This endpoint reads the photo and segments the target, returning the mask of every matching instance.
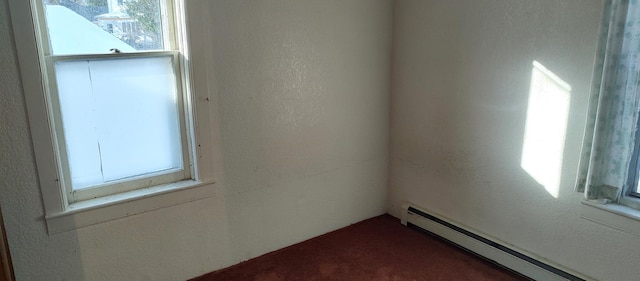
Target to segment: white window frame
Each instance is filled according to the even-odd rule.
[[[184,0],[166,0],[173,5],[176,25],[171,32],[177,32],[176,41],[172,43],[180,51],[175,52],[175,67],[180,69],[184,94],[183,107],[187,139],[190,148],[187,152],[192,164],[189,179],[172,183],[146,187],[130,191],[103,196],[94,199],[70,202],[67,198],[68,194],[60,180],[64,171],[60,163],[59,148],[56,142],[54,120],[50,114],[51,110],[45,77],[46,63],[42,47],[37,45],[37,38],[39,30],[36,25],[43,22],[34,19],[36,5],[33,0],[9,0],[10,11],[28,114],[48,232],[52,234],[127,216],[209,197],[215,195],[213,157],[213,132],[216,128],[212,118],[212,107],[206,78],[198,73],[206,73],[206,63],[195,64],[190,62],[203,62],[207,59],[205,54],[193,55],[189,49],[206,50],[208,41],[195,37],[191,40],[188,36],[190,26],[197,27],[202,26],[202,17],[186,17],[189,10],[197,11],[198,7],[188,8]],[[125,54],[124,56],[136,56],[136,54]]]
[[[190,139],[184,111],[183,99],[178,98],[179,118],[181,137],[181,151],[183,167],[181,169],[156,172],[133,177],[74,190],[69,181],[71,174],[66,158],[65,145],[61,142],[57,141],[57,155],[61,172],[61,184],[66,192],[66,200],[71,204],[93,198],[102,197],[146,187],[195,178],[191,172],[192,146]],[[151,52],[129,53],[102,55],[81,55],[48,57],[44,59],[48,69],[46,74],[50,83],[48,96],[54,97],[58,94],[55,88],[54,66],[55,62],[82,61],[114,60],[136,58],[147,58],[170,57],[174,65],[174,73],[179,74],[187,74],[179,68],[180,63],[178,51],[155,51]],[[51,118],[54,124],[53,128],[58,139],[64,138],[61,118]],[[182,97],[189,90],[180,88],[187,75],[179,75],[184,77],[176,77],[178,97]],[[50,102],[53,112],[62,111],[54,102]],[[61,116],[60,112],[51,115]]]

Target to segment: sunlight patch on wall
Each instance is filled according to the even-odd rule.
[[[558,197],[567,124],[570,102],[571,86],[538,62],[533,60],[531,83],[521,160],[521,167],[534,179],[545,188],[547,192],[555,198]]]

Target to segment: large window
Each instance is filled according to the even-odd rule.
[[[194,83],[189,74],[190,66],[184,2],[176,0],[11,0],[10,5],[18,49],[42,192],[50,232],[60,231],[209,196],[212,182],[210,134],[197,132],[199,127],[210,129],[206,90],[198,97],[193,93]]]

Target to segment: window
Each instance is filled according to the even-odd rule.
[[[602,33],[595,66],[592,92],[589,107],[587,125],[579,173],[578,190],[586,192],[586,199],[603,204],[611,203],[624,205],[634,208],[640,208],[640,187],[639,182],[640,170],[640,87],[640,47],[640,4],[635,1],[611,0],[606,2],[603,17]]]
[[[61,171],[61,182],[66,190],[69,203],[160,184],[175,182],[191,178],[185,121],[181,112],[183,98],[177,50],[169,27],[172,23],[160,15],[160,10],[171,11],[170,6],[160,0],[139,0],[129,2],[124,11],[131,9],[136,13],[135,20],[144,22],[145,30],[136,31],[140,36],[148,37],[151,44],[129,44],[114,36],[114,24],[107,24],[107,30],[102,30],[96,25],[68,7],[37,1],[37,9],[43,11],[43,15],[38,17],[46,28],[39,33],[45,63],[44,70],[49,78],[47,85]]]
[[[41,0],[11,0],[10,5],[34,145],[49,232],[58,232],[115,218],[194,200],[212,195],[211,137],[209,133],[200,132],[198,128],[211,128],[207,92],[200,83],[191,79],[186,35],[185,8],[183,1],[157,0],[132,0],[116,7],[106,0],[98,11],[105,12],[89,16],[81,10],[84,2]],[[194,92],[196,88],[204,89],[197,96]]]

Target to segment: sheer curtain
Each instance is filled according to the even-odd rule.
[[[634,147],[640,96],[638,89],[638,76],[640,56],[640,4],[633,0],[608,0],[605,5],[603,20],[594,73],[585,134],[576,189],[584,193],[587,199],[606,202],[617,201],[627,181],[628,170]]]

